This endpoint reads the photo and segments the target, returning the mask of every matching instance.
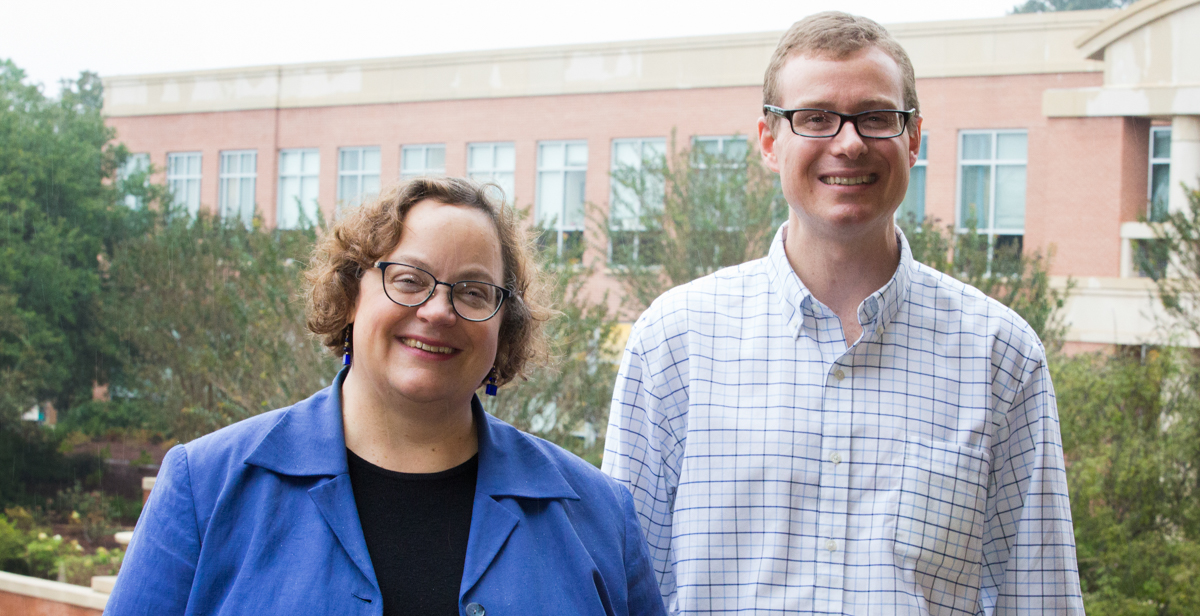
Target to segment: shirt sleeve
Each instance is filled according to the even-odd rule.
[[[993,469],[990,476],[984,544],[980,613],[997,616],[1036,614],[1084,614],[1083,609],[1056,401],[1045,360],[1039,356],[1015,396],[1006,418],[1006,429],[1000,432],[993,448]]]
[[[626,578],[628,582],[628,615],[633,616],[665,616],[664,604],[649,556],[637,513],[631,496],[626,489],[621,489],[624,516],[625,558]]]
[[[679,481],[679,461],[682,450],[687,410],[687,391],[679,374],[686,374],[686,359],[674,360],[666,343],[656,346],[648,353],[642,352],[644,323],[640,321],[633,330],[618,373],[610,412],[602,470],[628,487],[644,534],[661,595],[669,609],[674,612],[676,582],[672,556],[672,520],[675,495]]]
[[[186,448],[176,445],[165,457],[151,494],[140,516],[104,614],[108,616],[142,615],[169,616],[185,613],[195,574],[200,550],[200,536],[191,487]]]

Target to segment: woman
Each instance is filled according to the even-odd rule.
[[[526,363],[545,348],[539,324],[546,312],[534,296],[536,269],[512,214],[472,182],[448,179],[418,179],[347,215],[320,241],[309,273],[309,327],[348,364],[328,388],[295,405],[249,419],[171,450],[139,521],[106,614],[494,614],[662,614],[664,610],[629,493],[593,467],[553,445],[520,432],[483,412],[475,391],[485,384],[490,390],[521,376]]]

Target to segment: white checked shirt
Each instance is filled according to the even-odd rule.
[[[643,314],[632,330],[614,392],[603,469],[631,488],[670,613],[758,615],[800,613],[870,615],[1083,614],[1056,405],[1041,344],[1024,320],[978,291],[914,261],[901,233],[901,261],[893,278],[858,307],[863,337],[848,349],[837,316],[809,294],[789,264],[782,244],[787,225],[779,231],[766,258],[724,270],[665,293]]]

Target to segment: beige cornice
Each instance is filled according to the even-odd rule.
[[[1154,21],[1192,5],[1200,4],[1200,0],[1141,0],[1122,10],[1116,11],[1111,16],[1076,40],[1075,44],[1086,58],[1093,60],[1103,60],[1105,47],[1124,36]]]

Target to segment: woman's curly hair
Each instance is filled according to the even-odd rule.
[[[545,363],[548,347],[542,324],[552,315],[546,300],[547,287],[537,263],[531,237],[521,229],[516,213],[495,196],[500,188],[463,179],[423,177],[404,182],[374,200],[348,210],[316,244],[307,272],[307,326],[333,354],[339,355],[356,305],[362,276],[380,259],[394,250],[400,240],[406,215],[413,206],[424,200],[476,209],[485,213],[492,221],[499,238],[504,271],[503,284],[513,295],[504,303],[495,364],[498,385],[525,376],[527,365]]]

